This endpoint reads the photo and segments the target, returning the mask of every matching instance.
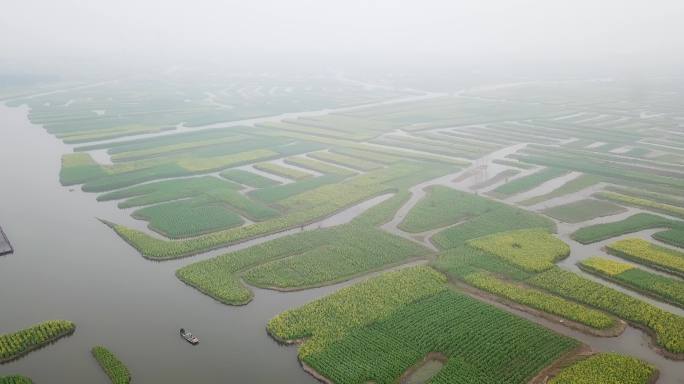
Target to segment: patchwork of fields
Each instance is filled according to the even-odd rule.
[[[134,80],[10,101],[10,105],[28,104],[30,118],[73,149],[62,156],[59,180],[64,187],[80,188],[99,202],[115,202],[131,219],[98,218],[145,258],[162,262],[224,249],[220,255],[182,262],[175,274],[183,283],[227,305],[249,305],[257,288],[287,292],[354,281],[334,293],[275,316],[266,327],[278,342],[299,344],[299,358],[307,371],[331,384],[403,383],[430,361],[439,367],[424,383],[529,383],[545,368],[565,359],[575,362],[549,375],[549,383],[647,383],[658,375],[658,362],[646,362],[621,354],[593,354],[593,347],[542,326],[546,320],[593,337],[621,338],[626,325],[642,330],[653,344],[639,346],[665,359],[684,360],[684,250],[684,156],[683,111],[674,109],[673,95],[654,92],[642,101],[628,99],[619,84],[541,84],[472,90],[456,95],[424,95],[415,91],[368,88],[334,79],[282,80],[249,77],[197,83],[176,79],[153,86]],[[1,361],[15,358],[67,331],[49,324],[0,336]],[[114,382],[130,382],[132,373],[109,351],[98,346],[91,352]],[[344,222],[337,215],[385,194],[387,199]],[[21,336],[36,331],[39,338]]]

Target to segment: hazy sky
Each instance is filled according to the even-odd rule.
[[[684,50],[684,0],[417,0],[413,1],[391,0],[243,0],[239,1],[183,0],[3,0],[0,15],[0,66],[19,66],[33,63],[44,66],[79,60],[86,63],[92,58],[134,63],[148,61],[173,62],[187,59],[237,61],[256,56],[322,57],[341,56],[358,60],[397,57],[415,60],[435,60],[445,57],[467,61],[544,59],[565,60],[583,60],[622,57],[637,57],[650,62],[680,59]]]

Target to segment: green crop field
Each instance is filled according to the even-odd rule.
[[[681,225],[672,220],[660,216],[644,213],[639,213],[622,220],[603,224],[597,224],[581,228],[576,231],[571,235],[573,239],[583,244],[593,243],[614,237],[647,229],[656,228],[670,228]]]
[[[613,192],[599,192],[594,195],[600,198],[609,200],[628,205],[634,206],[680,218],[684,218],[684,207],[681,207],[669,204],[662,203],[648,199],[634,196],[631,196]]]
[[[657,371],[654,366],[637,359],[612,353],[604,353],[591,356],[572,365],[564,369],[547,383],[552,384],[594,384],[598,383],[609,384],[650,384],[657,375]]]
[[[351,205],[356,204],[382,193],[397,190],[389,183],[397,183],[408,178],[415,178],[415,172],[422,168],[416,165],[398,164],[392,167],[385,168],[347,179],[334,184],[325,185],[281,200],[278,204],[287,214],[260,222],[235,228],[227,229],[183,240],[163,240],[124,226],[108,223],[116,232],[145,257],[156,259],[168,259],[186,256],[223,246],[243,240],[291,228],[328,215]]]
[[[246,185],[251,187],[258,188],[263,188],[272,186],[280,184],[278,181],[250,172],[238,169],[230,169],[220,173],[221,177],[223,177],[234,182]]]
[[[334,175],[324,175],[316,178],[309,178],[283,185],[270,186],[255,190],[249,193],[249,196],[267,203],[273,203],[286,198],[292,196],[302,193],[308,190],[314,189],[327,184],[335,183],[341,180],[341,177]]]
[[[222,302],[229,304],[244,304],[251,300],[251,291],[240,282],[242,278],[250,284],[262,287],[285,289],[297,289],[331,283],[349,278],[357,275],[405,261],[412,257],[424,256],[430,253],[428,249],[402,238],[389,234],[370,226],[383,219],[374,219],[378,212],[384,217],[384,204],[392,210],[396,206],[394,201],[389,200],[379,206],[377,212],[370,211],[348,224],[334,228],[303,232],[274,240],[239,251],[226,254],[181,268],[176,273],[179,279]]]
[[[539,272],[553,267],[554,263],[568,256],[570,252],[569,246],[549,233],[542,229],[525,229],[499,233],[469,240],[466,244],[492,254],[529,272]]]
[[[0,384],[33,384],[33,381],[31,379],[24,376],[16,375],[12,375],[10,376],[4,376],[0,377]]]
[[[16,359],[34,350],[47,345],[52,342],[62,337],[72,334],[76,328],[75,324],[69,321],[61,320],[49,320],[15,332],[0,335],[0,363]]]
[[[455,190],[441,186],[430,187],[427,193],[426,197],[419,201],[409,213],[402,222],[399,227],[403,230],[414,233],[421,232],[446,226],[473,217],[481,215],[491,210],[497,204],[490,200],[471,194]]]
[[[362,171],[368,171],[379,168],[380,165],[367,160],[331,152],[316,152],[308,154],[310,157],[335,164],[337,164]]]
[[[682,229],[673,229],[655,233],[652,237],[662,242],[684,249],[684,228]]]
[[[449,275],[464,281],[466,276],[472,273],[487,271],[511,280],[523,281],[533,275],[517,266],[510,263],[501,258],[473,247],[463,245],[463,246],[451,249],[441,252],[433,263],[436,268],[445,272]]]
[[[513,180],[501,186],[494,189],[491,193],[494,196],[502,198],[510,196],[530,190],[549,180],[559,177],[567,173],[566,170],[555,168],[547,168],[527,176],[524,176]]]
[[[548,193],[521,201],[519,204],[526,206],[534,205],[554,198],[563,196],[574,193],[598,184],[601,180],[601,178],[591,175],[587,175],[583,174],[578,177],[567,182],[558,188]]]
[[[290,179],[295,180],[299,180],[308,178],[313,176],[313,174],[294,168],[282,166],[278,164],[274,163],[259,163],[252,165],[255,169],[280,176]]]
[[[103,194],[97,197],[98,201],[104,201],[126,199],[117,205],[121,208],[125,208],[141,206],[198,196],[212,191],[230,189],[239,189],[238,185],[215,177],[207,176],[203,177],[176,179],[149,183],[119,190]]]
[[[472,215],[467,221],[444,230],[436,234],[432,239],[433,243],[443,250],[462,246],[467,240],[509,230],[532,228],[545,228],[551,231],[555,231],[555,224],[549,219],[537,214],[520,209],[479,196],[473,194],[453,195],[460,196],[453,204],[459,207],[464,207],[465,211]]]
[[[684,282],[675,278],[671,278],[663,276],[635,267],[630,264],[598,257],[594,257],[583,260],[578,266],[585,270],[629,288],[635,289],[648,295],[684,308]]]
[[[446,365],[430,382],[437,383],[503,382],[512,383],[525,383],[543,367],[578,345],[576,341],[563,337],[527,321],[455,292],[446,290],[441,277],[423,267],[386,274],[343,290],[297,309],[284,312],[269,322],[267,330],[279,340],[294,340],[309,337],[300,348],[299,357],[306,364],[325,377],[338,384],[367,382],[386,383],[396,382],[403,372],[432,352],[438,352],[447,357]]]
[[[107,375],[112,383],[113,384],[128,384],[131,380],[131,375],[127,367],[110,351],[104,347],[100,346],[96,346],[91,349],[91,353],[101,367]]]
[[[102,169],[100,165],[95,162],[89,154],[83,153],[74,153],[72,154],[65,154],[62,158],[62,166],[59,177],[62,185],[71,185],[80,184],[86,181],[99,178],[105,176],[106,172]]]
[[[616,326],[616,321],[612,318],[604,313],[556,296],[534,289],[500,279],[488,272],[475,272],[465,276],[464,280],[471,285],[478,288],[509,300],[592,327],[598,329],[604,329]]]
[[[304,168],[310,169],[324,174],[328,174],[342,176],[350,176],[356,174],[356,172],[348,169],[339,167],[323,162],[315,160],[305,157],[291,157],[286,159],[285,158],[285,163],[290,164]]]
[[[561,221],[569,223],[577,223],[593,219],[599,217],[613,215],[627,211],[626,209],[617,205],[608,202],[592,199],[586,199],[546,209],[542,212],[547,215]]]
[[[605,311],[631,322],[647,328],[655,333],[657,343],[667,351],[677,354],[684,353],[684,318],[666,311],[628,295],[612,289],[606,286],[584,278],[576,274],[557,268],[553,268],[527,280],[528,283],[556,294]]]
[[[638,238],[631,238],[617,241],[606,246],[608,252],[617,256],[634,261],[639,263],[684,277],[684,252],[681,252],[660,246]]]
[[[199,204],[192,200],[183,200],[155,205],[136,210],[132,215],[136,218],[141,219],[149,222],[149,228],[167,237],[176,239],[195,236],[242,225],[243,221],[241,217],[224,205],[217,204],[213,205],[205,205]]]

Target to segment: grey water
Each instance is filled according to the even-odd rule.
[[[108,346],[128,366],[136,382],[145,383],[267,383],[316,383],[314,379],[300,368],[296,355],[296,347],[280,346],[267,335],[265,327],[268,320],[283,310],[295,307],[338,289],[340,285],[297,292],[284,293],[256,289],[253,302],[243,307],[226,306],[185,285],[174,276],[175,270],[198,259],[193,257],[163,263],[146,260],[107,227],[98,221],[96,217],[123,220],[127,213],[110,204],[97,203],[94,195],[59,185],[60,156],[69,149],[42,128],[27,121],[25,108],[9,108],[3,105],[0,109],[0,220],[15,249],[14,253],[0,257],[0,333],[12,332],[48,319],[67,319],[77,323],[76,333],[15,361],[0,365],[0,375],[23,374],[40,383],[107,383],[108,379],[89,353],[94,345]],[[189,328],[202,339],[198,346],[192,346],[177,336],[180,327]]]

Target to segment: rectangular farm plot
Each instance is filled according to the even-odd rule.
[[[606,246],[608,252],[617,256],[658,269],[683,277],[684,277],[684,252],[678,251],[657,245],[641,239],[635,238],[631,238],[618,241]]]
[[[622,285],[636,290],[659,299],[684,308],[684,281],[674,278],[670,278],[635,267],[630,264],[599,257],[592,257],[582,261],[579,265],[582,269]]]
[[[253,165],[255,169],[290,179],[295,180],[299,180],[309,178],[313,176],[313,174],[295,168],[283,166],[275,163],[264,162]]]
[[[568,223],[576,223],[585,221],[600,217],[613,215],[626,212],[625,208],[608,202],[592,199],[585,199],[578,201],[553,207],[541,212],[546,215]]]
[[[328,152],[316,152],[308,154],[308,156],[316,159],[336,164],[355,169],[362,171],[368,171],[380,168],[381,166],[377,164],[370,161],[352,157],[336,153]]]
[[[531,206],[554,198],[571,194],[577,192],[595,185],[601,181],[601,178],[593,175],[582,174],[578,177],[567,182],[558,188],[546,194],[529,198],[518,203],[525,206]]]
[[[179,166],[191,172],[203,172],[216,171],[221,169],[274,157],[278,155],[278,153],[268,149],[257,149],[255,150],[233,154],[203,158],[194,158],[182,159],[177,162]]]
[[[263,188],[277,185],[281,184],[278,181],[259,175],[255,173],[239,169],[230,169],[220,173],[220,176],[227,179],[237,183],[243,184],[255,188]]]
[[[181,201],[159,204],[137,210],[133,213],[133,217],[149,221],[149,228],[169,238],[184,238],[229,228],[241,225],[243,221],[240,216],[223,205],[201,205],[192,200]]]
[[[545,182],[558,177],[562,176],[569,171],[557,168],[546,168],[529,175],[518,178],[511,181],[498,187],[491,192],[492,195],[501,198],[508,197],[513,195],[531,190]]]
[[[291,164],[300,167],[309,169],[325,174],[337,175],[345,177],[355,175],[357,172],[344,168],[339,167],[331,164],[312,159],[302,156],[298,156],[296,157],[289,157],[284,160],[286,164]]]
[[[570,252],[569,246],[546,231],[542,229],[525,229],[500,233],[469,240],[468,245],[490,253],[507,261],[527,271],[536,272],[546,270],[554,266],[555,262],[568,256]]]

